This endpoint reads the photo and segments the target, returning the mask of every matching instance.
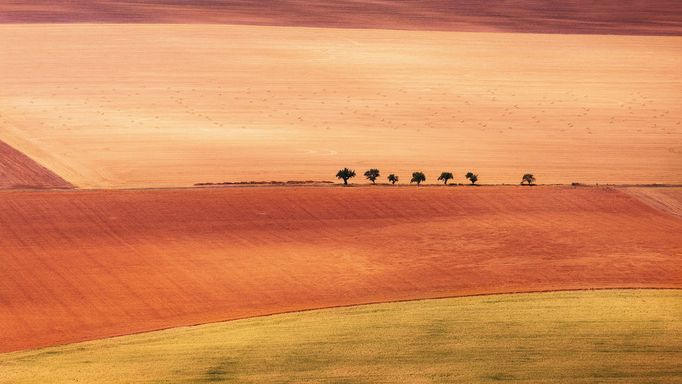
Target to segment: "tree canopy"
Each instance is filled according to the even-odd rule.
[[[348,179],[355,177],[356,175],[355,171],[348,168],[343,168],[337,172],[336,176],[338,179],[342,179],[345,185],[349,184],[348,183]]]
[[[377,178],[380,176],[380,171],[377,169],[373,169],[375,168],[367,170],[364,174],[364,176],[373,183],[375,183]]]
[[[478,176],[472,172],[470,171],[464,176],[468,179],[469,179],[473,186],[474,185],[475,185],[478,180]]]
[[[417,183],[417,185],[420,185],[420,183],[426,181],[425,173],[417,171],[419,172],[414,172],[412,173],[412,177],[410,183]]]
[[[528,185],[532,185],[534,184],[536,180],[533,174],[527,173],[523,175],[521,184],[523,185],[525,181]]]
[[[439,181],[443,181],[445,185],[446,183],[447,185],[448,180],[450,180],[454,178],[453,174],[450,172],[442,172],[440,176],[438,178]]]

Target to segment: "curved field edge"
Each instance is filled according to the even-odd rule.
[[[499,295],[377,304],[279,315],[147,333],[24,352],[0,355],[0,371],[7,382],[26,383],[96,382],[100,383],[213,382],[342,382],[346,383],[494,382],[505,380],[533,383],[548,382],[569,383],[614,382],[633,383],[682,382],[682,370],[678,364],[682,356],[682,290],[601,290]]]

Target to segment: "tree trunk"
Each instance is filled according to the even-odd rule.
[[[347,180],[349,179],[344,178],[343,181],[344,181],[344,185],[347,185],[348,184]]]

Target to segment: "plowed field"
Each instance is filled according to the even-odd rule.
[[[16,150],[0,140],[0,189],[17,188],[56,188],[61,189],[68,188],[72,188],[72,185],[57,175]]]
[[[1,352],[171,327],[313,308],[395,300],[505,292],[614,287],[682,287],[682,219],[654,209],[617,190],[605,188],[522,187],[322,188],[243,188],[172,190],[41,192],[1,192],[0,197],[0,346]]]

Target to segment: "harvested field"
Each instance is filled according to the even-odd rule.
[[[202,382],[255,383],[327,382],[342,383],[497,383],[501,381],[532,383],[682,383],[682,290],[616,290],[506,295],[395,303],[297,313],[157,332],[32,351],[0,355],[0,371],[7,381],[15,384],[72,383],[198,383]]]
[[[682,219],[654,209],[627,194],[611,188],[509,187],[336,188],[332,187],[237,187],[173,190],[38,192],[3,191],[0,198],[0,351],[9,351],[172,327],[305,309],[395,300],[492,293],[566,289],[631,287],[682,288]]]
[[[338,0],[334,1],[318,0],[237,1],[231,0],[141,0],[133,1],[86,0],[5,0],[0,5],[0,23],[184,23],[216,23],[319,27],[409,29],[425,30],[486,31],[555,33],[682,35],[682,5],[676,0],[638,0],[634,1],[604,0],[597,2],[586,0],[527,0],[511,2],[503,0],[482,1],[472,0],[403,0],[379,1]]]
[[[0,189],[29,188],[45,188],[66,189],[74,187],[71,184],[52,172],[16,150],[0,140]]]
[[[682,188],[678,187],[672,188],[637,188],[629,187],[622,190],[636,197],[643,202],[652,207],[671,214],[682,216]]]
[[[430,182],[443,170],[453,171],[460,182],[469,169],[479,174],[482,183],[518,183],[523,172],[533,172],[541,183],[679,183],[682,178],[682,37],[554,35],[297,28],[213,25],[1,25],[0,52],[0,138],[81,188],[98,188],[190,186],[196,183],[286,180],[330,180],[340,167],[349,166],[361,171],[372,166],[404,177],[414,170],[425,171]]]

